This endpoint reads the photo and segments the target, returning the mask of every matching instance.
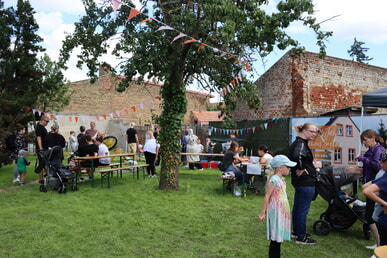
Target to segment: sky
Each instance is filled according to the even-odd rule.
[[[366,43],[362,46],[370,49],[365,54],[374,59],[368,63],[372,65],[387,68],[387,16],[384,11],[387,10],[387,1],[383,0],[370,0],[368,3],[360,0],[314,0],[317,21],[322,23],[322,30],[327,31],[333,31],[333,35],[327,43],[327,55],[345,59],[350,59],[348,52],[356,37],[358,41]],[[66,33],[71,33],[74,29],[74,25],[84,13],[83,6],[81,0],[67,0],[63,1],[43,0],[29,0],[32,6],[36,12],[35,17],[40,28],[38,34],[43,37],[44,41],[42,45],[47,49],[47,53],[53,60],[57,60],[62,41]],[[300,42],[305,47],[307,51],[318,52],[319,48],[315,44],[316,40],[313,31],[304,27],[300,24],[295,24],[288,29],[291,36]],[[267,70],[290,49],[283,51],[276,49],[263,62],[259,60],[253,63],[256,72],[251,72],[253,77],[257,78]],[[69,69],[64,72],[66,78],[72,81],[87,79],[87,70],[80,70],[75,67],[76,62],[75,53],[68,64]],[[114,65],[119,62],[111,56],[106,55],[103,60]],[[4,0],[5,7],[16,6],[17,0]],[[271,0],[267,10],[274,8],[275,0]],[[136,9],[140,10],[141,6],[137,0]]]

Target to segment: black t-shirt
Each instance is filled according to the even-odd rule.
[[[65,147],[66,143],[65,138],[60,134],[51,132],[47,134],[43,141],[43,147],[44,149],[48,149],[50,147],[59,146],[63,148]]]
[[[224,154],[223,161],[222,160],[223,164],[227,167],[229,166],[233,163],[234,159],[235,154],[236,155],[235,153],[231,151],[228,151]]]
[[[86,134],[83,134],[81,133],[77,135],[78,146],[85,145],[87,144],[85,137]]]
[[[135,136],[137,133],[136,129],[134,128],[129,128],[126,133],[127,133],[128,139],[128,143],[136,143],[136,139]]]
[[[88,155],[90,156],[94,156],[94,153],[98,153],[98,147],[95,143],[91,144],[79,145],[78,150],[78,154],[80,157],[84,157]]]
[[[47,135],[48,133],[45,127],[43,126],[39,123],[36,128],[36,137],[40,136],[42,141],[42,145],[43,145],[44,139]],[[39,149],[39,147],[36,139],[36,149]]]

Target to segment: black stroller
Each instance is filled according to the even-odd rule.
[[[40,185],[39,192],[47,192],[47,188],[54,188],[59,193],[66,193],[67,191],[66,185],[72,184],[71,191],[78,191],[79,189],[75,179],[75,175],[69,171],[67,167],[62,164],[63,156],[63,149],[59,146],[55,146],[50,149],[46,151],[41,151],[37,154],[43,158],[45,162],[45,166],[47,173],[44,184]]]
[[[314,233],[317,235],[328,235],[330,229],[345,229],[351,227],[356,221],[358,218],[363,224],[364,239],[369,240],[370,238],[370,230],[365,218],[365,206],[357,206],[352,204],[357,198],[357,191],[359,175],[350,174],[346,173],[345,166],[332,169],[322,169],[319,178],[319,180],[316,186],[317,193],[329,204],[327,210],[320,215],[320,220],[316,221],[313,226]],[[341,187],[353,183],[353,196],[345,199],[340,194]]]

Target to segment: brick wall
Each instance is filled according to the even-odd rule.
[[[372,91],[385,87],[387,84],[387,69],[328,56],[324,59],[319,59],[317,54],[309,52],[299,55],[288,51],[284,56],[256,81],[257,89],[260,92],[262,101],[262,107],[256,110],[256,114],[251,110],[249,110],[244,102],[240,101],[234,114],[235,120],[254,119],[265,119],[291,116],[295,117],[312,116],[317,116],[322,113],[348,106],[361,106],[361,99],[363,94]]]

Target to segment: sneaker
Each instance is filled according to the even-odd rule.
[[[297,238],[297,235],[293,232],[291,232],[291,238]],[[311,235],[307,233],[306,234],[306,235],[309,239],[311,236]]]
[[[199,168],[201,169],[197,169],[201,171],[202,169],[203,171],[203,168]]]
[[[375,244],[371,246],[364,246],[368,249],[372,249],[373,250],[377,248],[377,244]]]
[[[21,183],[20,186],[25,186],[27,184]]]
[[[80,183],[84,182],[84,179],[83,178],[79,178],[78,183]]]
[[[240,188],[238,186],[234,186],[234,193],[233,191],[234,196],[241,196],[242,193],[241,192]]]
[[[299,244],[316,244],[317,241],[313,239],[309,238],[311,237],[303,236],[305,237],[297,237],[296,239],[296,243]]]
[[[17,178],[12,180],[14,181],[12,182],[17,182],[21,181]]]
[[[39,184],[44,184],[44,180],[39,180]]]

